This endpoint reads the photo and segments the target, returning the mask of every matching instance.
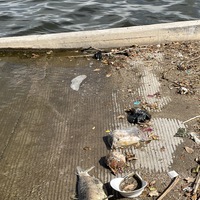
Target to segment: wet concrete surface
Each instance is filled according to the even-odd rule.
[[[197,175],[191,173],[191,169],[197,165],[196,159],[200,153],[199,146],[189,138],[176,138],[172,137],[180,126],[199,133],[199,122],[197,118],[186,124],[182,122],[200,114],[199,113],[199,73],[200,67],[196,59],[190,69],[179,70],[175,67],[177,63],[174,57],[168,58],[165,48],[161,50],[159,46],[138,46],[128,51],[131,55],[121,54],[121,50],[111,56],[103,53],[103,60],[99,61],[92,58],[96,50],[83,52],[75,51],[67,52],[63,51],[59,52],[48,51],[44,52],[1,52],[0,63],[0,169],[0,199],[5,200],[25,199],[36,200],[40,199],[53,200],[73,199],[76,195],[76,167],[80,166],[85,169],[89,168],[94,165],[95,167],[90,173],[101,180],[107,187],[108,193],[115,195],[110,199],[124,199],[110,188],[108,183],[114,176],[105,165],[104,158],[110,150],[106,145],[107,130],[132,126],[127,122],[124,109],[128,107],[133,107],[133,101],[140,99],[141,105],[146,107],[152,115],[152,125],[154,132],[159,135],[159,140],[153,140],[149,146],[137,150],[129,146],[128,151],[135,153],[139,159],[130,163],[127,171],[118,176],[124,175],[132,170],[137,170],[148,183],[155,181],[155,187],[160,195],[171,181],[166,172],[174,169],[181,175],[181,180],[174,190],[165,199],[190,199],[191,195],[184,193],[182,189],[188,184],[183,179]],[[191,79],[191,94],[177,94],[177,88],[172,84],[180,78]],[[79,75],[87,75],[77,92],[70,88],[72,79]],[[180,53],[185,56],[184,52],[175,44],[171,44],[168,49],[174,47],[172,55]],[[156,199],[149,196],[149,186],[138,199]],[[184,146],[191,147],[195,151],[190,154],[185,151]],[[194,44],[196,54],[192,56],[197,59],[199,50],[196,44]],[[154,91],[161,93],[161,98],[153,97]],[[125,118],[117,118],[123,114]],[[171,136],[165,138],[166,133]],[[193,51],[187,51],[187,55]]]

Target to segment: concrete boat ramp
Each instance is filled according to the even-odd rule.
[[[171,182],[167,172],[174,170],[180,175],[180,181],[171,192],[164,199],[189,199],[196,197],[183,189],[188,186],[192,186],[198,174],[193,171],[198,165],[198,158],[200,154],[199,144],[189,137],[174,137],[180,127],[200,135],[199,83],[200,61],[199,55],[200,47],[197,37],[194,41],[159,42],[151,44],[130,45],[122,48],[102,47],[102,59],[98,60],[92,56],[100,50],[95,48],[70,50],[62,50],[50,48],[41,50],[11,47],[2,46],[0,54],[0,170],[0,200],[67,200],[77,197],[76,187],[77,183],[76,167],[80,166],[85,169],[96,166],[90,173],[103,182],[108,193],[114,195],[111,199],[125,199],[118,193],[112,190],[109,184],[110,180],[115,177],[105,163],[105,157],[110,151],[107,139],[109,133],[116,129],[120,129],[135,126],[127,121],[124,109],[136,106],[147,109],[152,117],[148,125],[136,125],[144,131],[146,127],[151,127],[151,133],[147,133],[152,141],[147,144],[135,147],[132,146],[117,150],[124,153],[134,154],[138,159],[129,162],[127,167],[122,174],[118,174],[117,177],[123,176],[130,172],[135,171],[139,173],[143,179],[150,183],[143,193],[136,199],[156,199],[157,195],[152,197],[152,188],[157,191],[159,196]],[[81,75],[85,75],[78,89],[74,90],[70,81]],[[189,183],[187,177],[195,179]],[[198,198],[199,190],[197,190],[196,199]]]

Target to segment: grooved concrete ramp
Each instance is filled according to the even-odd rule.
[[[163,64],[157,62],[156,69],[146,66],[146,62],[141,60],[132,65],[130,60],[125,68],[117,69],[113,66],[93,59],[85,54],[74,52],[51,52],[46,54],[28,54],[4,56],[0,58],[0,158],[0,200],[7,200],[64,200],[73,199],[76,194],[76,167],[80,166],[85,169],[95,166],[94,170],[89,173],[100,179],[107,187],[108,193],[115,195],[112,199],[123,199],[120,195],[111,190],[108,183],[114,176],[105,165],[104,158],[109,152],[106,138],[108,134],[106,130],[132,126],[125,119],[120,119],[118,115],[125,115],[124,109],[129,106],[133,106],[133,102],[139,97],[143,96],[144,100],[148,100],[148,95],[159,91],[162,95],[158,111],[150,111],[152,115],[151,123],[155,134],[159,136],[159,140],[155,140],[143,147],[136,149],[132,147],[120,150],[135,154],[138,160],[130,162],[128,170],[118,176],[125,175],[128,171],[137,170],[146,181],[156,180],[157,187],[160,193],[164,190],[170,181],[166,172],[174,168],[183,178],[190,175],[190,168],[195,165],[194,157],[200,154],[198,148],[191,157],[186,153],[183,147],[188,146],[195,148],[195,144],[192,140],[180,138],[174,138],[177,129],[186,127],[183,121],[199,113],[198,98],[189,97],[191,102],[187,105],[188,97],[179,95],[169,89],[167,82],[161,82],[158,75],[162,70]],[[77,92],[70,88],[71,80],[80,75],[87,75]],[[168,199],[178,199],[179,192],[175,191]],[[152,199],[147,194],[138,199]],[[150,103],[156,99],[152,97]],[[181,108],[189,106],[186,110]],[[132,93],[128,92],[131,87]]]

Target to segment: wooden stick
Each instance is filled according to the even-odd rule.
[[[180,179],[179,176],[176,176],[174,179],[165,191],[159,196],[157,200],[161,200],[173,189]]]
[[[200,171],[199,171],[195,181],[194,185],[193,189],[194,187],[193,194],[193,195],[197,193],[198,188],[200,184]]]
[[[197,118],[200,118],[200,115],[196,116],[187,120],[183,122],[184,124]]]

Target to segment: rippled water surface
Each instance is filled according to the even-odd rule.
[[[0,37],[37,34],[56,33],[74,31],[91,30],[112,28],[117,27],[123,27],[141,25],[188,20],[199,19],[200,17],[200,0],[87,0],[61,0],[57,1],[51,0],[0,0]]]

